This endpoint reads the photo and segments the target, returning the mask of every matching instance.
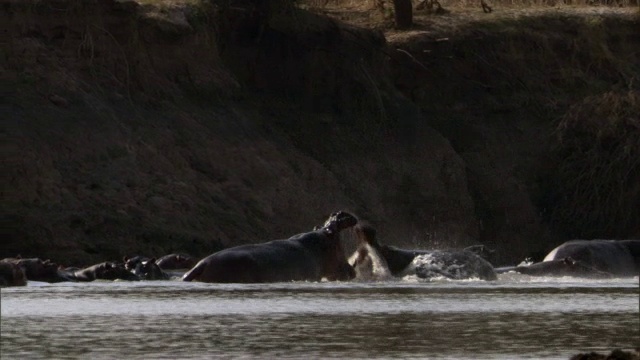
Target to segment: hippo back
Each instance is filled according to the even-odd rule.
[[[625,240],[621,241],[611,240],[573,240],[564,243],[553,250],[544,258],[543,262],[567,258],[571,258],[587,266],[593,267],[597,270],[613,274],[619,276],[633,276],[638,275],[640,265],[639,261],[640,257],[640,240]]]
[[[388,268],[392,275],[397,276],[404,272],[417,256],[430,254],[432,251],[424,250],[411,250],[401,249],[394,246],[382,245],[378,245],[377,249],[380,254],[386,261]]]
[[[58,269],[60,267],[55,263],[47,259],[43,261],[39,258],[19,258],[8,258],[3,260],[10,262],[19,266],[23,269],[27,279],[33,281],[40,281],[53,283],[58,282],[69,281],[69,279],[62,275]]]
[[[609,273],[601,271],[593,267],[584,264],[569,257],[561,259],[550,260],[527,265],[522,265],[510,268],[510,271],[514,271],[523,274],[534,276],[566,276],[590,278],[610,278],[614,276]]]
[[[125,268],[124,264],[112,262],[104,262],[102,263],[96,264],[80,270],[74,271],[73,276],[75,281],[80,281],[84,282],[98,280],[139,280],[138,276],[137,276]]]
[[[162,270],[190,269],[198,262],[198,260],[188,255],[184,254],[170,254],[162,257],[156,260],[156,263]]]
[[[183,280],[188,281],[194,280],[208,282],[218,282],[229,283],[233,282],[246,283],[280,282],[289,281],[320,281],[323,277],[332,280],[348,279],[354,272],[347,262],[337,233],[331,234],[323,230],[299,234],[285,240],[276,240],[261,244],[245,245],[222,250],[203,259],[192,269],[184,275]]]

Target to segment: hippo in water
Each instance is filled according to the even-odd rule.
[[[70,276],[73,281],[86,282],[97,280],[117,280],[117,279],[134,281],[140,278],[125,268],[124,264],[112,262],[103,262],[80,270],[70,271]]]
[[[196,265],[198,261],[197,259],[185,254],[169,254],[171,255],[166,255],[156,260],[156,264],[163,270],[170,270],[189,269]]]
[[[128,270],[133,272],[140,263],[144,261],[147,261],[151,258],[143,256],[138,255],[131,257],[125,256],[123,257],[124,267]]]
[[[143,280],[166,280],[170,279],[170,275],[163,271],[157,263],[155,257],[147,260],[141,261],[137,264],[133,272],[138,277]]]
[[[427,279],[441,276],[452,279],[478,278],[484,280],[495,280],[497,277],[492,265],[487,261],[473,252],[465,250],[407,250],[381,244],[377,241],[375,229],[368,225],[357,225],[356,232],[359,242],[359,247],[350,260],[357,273],[369,273],[375,257],[374,252],[382,259],[391,275],[401,277],[414,274],[421,278]]]
[[[341,211],[332,214],[319,230],[299,234],[283,240],[276,240],[265,243],[239,246],[222,250],[203,259],[193,268],[182,277],[184,281],[196,281],[218,283],[255,283],[301,281],[319,281],[324,278],[331,280],[350,280],[355,276],[354,271],[347,262],[343,248],[340,242],[340,232],[355,225],[358,221],[354,216],[346,212]]]
[[[566,258],[552,260],[525,265],[519,265],[515,267],[501,267],[495,269],[497,273],[503,273],[512,271],[532,276],[567,276],[593,278],[610,278],[614,277],[611,273],[600,271],[570,257],[564,257]]]
[[[3,260],[14,264],[22,268],[28,280],[54,283],[58,282],[71,281],[71,280],[66,273],[59,271],[59,267],[56,263],[52,262],[48,259],[43,261],[39,258],[22,258],[18,256],[15,258],[7,258]]]
[[[569,276],[602,278],[603,277],[629,277],[638,276],[640,272],[640,240],[572,240],[562,244],[551,251],[541,262],[526,266],[504,267],[496,269],[499,273],[511,271],[537,276]]]
[[[19,286],[26,286],[27,280],[24,270],[18,265],[12,262],[1,260],[0,263],[0,287]]]

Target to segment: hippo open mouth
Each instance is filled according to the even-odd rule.
[[[356,217],[349,213],[342,211],[337,211],[339,212],[332,213],[328,219],[324,223],[323,227],[331,232],[338,231],[338,232],[350,227],[356,225],[358,221]]]

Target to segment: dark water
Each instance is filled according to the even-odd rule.
[[[85,284],[55,284],[31,283],[25,288],[5,288],[1,290],[1,359],[75,358],[82,359],[167,359],[245,358],[407,358],[452,359],[565,359],[578,352],[592,351],[607,352],[615,348],[630,349],[640,344],[639,278],[610,280],[536,279],[521,275],[504,274],[495,282],[471,281],[445,281],[421,282],[408,280],[370,283],[284,283],[261,285],[218,285],[173,281],[151,282],[97,282]]]

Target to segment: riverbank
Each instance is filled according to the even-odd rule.
[[[636,120],[639,45],[637,10],[616,9],[600,14],[529,14],[508,20],[453,13],[440,17],[416,17],[418,27],[408,32],[335,20],[335,15],[289,8],[270,12],[240,2],[228,8],[205,2],[102,1],[86,2],[64,0],[53,2],[1,1],[2,67],[5,169],[2,209],[6,243],[0,256],[44,256],[63,264],[88,264],[138,253],[154,256],[183,251],[201,257],[223,247],[284,237],[312,228],[337,209],[347,209],[374,224],[385,243],[408,247],[456,247],[482,243],[498,250],[494,262],[511,263],[548,250],[566,238],[594,236],[612,238],[640,236],[637,224],[628,222],[638,214],[638,152]],[[627,139],[609,147],[612,158],[594,156],[595,161],[622,159],[613,170],[583,176],[619,197],[563,199],[575,186],[559,175],[558,155],[568,150],[558,146],[558,129],[573,129],[570,114],[580,114],[577,104],[620,103],[620,108],[597,108],[584,114],[617,114],[621,125],[612,126],[613,139]],[[601,144],[598,122],[592,132],[577,130],[584,144]],[[598,155],[579,143],[572,147]],[[622,178],[620,189],[609,182]],[[577,195],[588,193],[591,181]]]

